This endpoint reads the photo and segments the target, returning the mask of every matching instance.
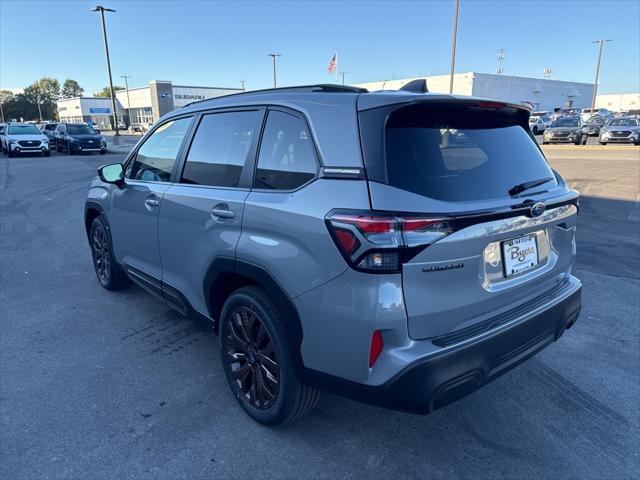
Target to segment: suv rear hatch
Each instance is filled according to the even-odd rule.
[[[409,333],[413,339],[430,338],[443,345],[464,339],[466,334],[475,335],[537,307],[556,289],[561,289],[572,264],[575,253],[574,231],[578,197],[550,167],[529,131],[528,124],[529,111],[521,107],[498,102],[439,97],[420,101],[417,95],[404,104],[384,105],[359,112],[362,144],[373,213],[398,222],[390,229],[400,233],[395,242],[400,251],[398,269],[402,274]]]

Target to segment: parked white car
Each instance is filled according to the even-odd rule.
[[[545,115],[535,116],[532,114],[529,119],[529,126],[531,130],[534,135],[542,134],[545,130],[551,126],[552,121],[550,117]]]
[[[33,124],[10,123],[5,129],[3,137],[6,153],[10,158],[21,153],[42,153],[43,156],[50,156],[50,146],[48,138]]]
[[[594,116],[599,116],[605,118],[611,117],[611,112],[604,108],[594,108],[596,109],[587,108],[582,110],[581,117],[582,121],[585,122],[589,119]]]

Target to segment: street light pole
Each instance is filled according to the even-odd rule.
[[[113,9],[106,8],[102,6],[97,6],[90,10],[93,12],[100,12],[101,16],[102,26],[104,41],[108,71],[110,91],[111,91],[111,95],[113,114],[115,132],[115,136],[119,136],[118,127],[116,107],[115,98],[115,94],[113,86],[109,52],[105,20],[104,12],[111,12],[115,13],[115,10]]]
[[[453,94],[453,86],[454,76],[455,62],[456,46],[457,30],[458,18],[459,4],[459,0],[454,0],[454,20],[452,41],[451,60],[450,77],[449,94]]]
[[[268,54],[268,55],[272,57],[273,63],[273,87],[276,88],[277,86],[277,82],[276,63],[276,57],[278,57],[282,55],[280,54],[272,53]]]
[[[246,80],[240,80],[240,82],[242,86],[242,92],[245,92],[245,86]]]
[[[591,43],[599,44],[599,49],[597,65],[596,72],[594,88],[592,100],[592,107],[591,105],[592,110],[595,109],[596,99],[598,88],[599,74],[601,63],[602,54],[604,43],[613,41],[609,39],[600,39]]]
[[[344,72],[340,72],[342,79],[342,85],[346,84],[345,83],[345,74],[349,72],[342,71]]]
[[[36,92],[36,97],[39,115],[40,122],[42,122],[42,116],[40,102],[40,95],[37,87],[35,88]]]
[[[128,87],[128,78],[132,77],[128,75],[121,75],[121,78],[123,78],[125,82],[127,101],[127,116],[129,125],[131,125],[130,108],[129,88]]]

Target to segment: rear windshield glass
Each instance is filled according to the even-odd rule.
[[[500,112],[494,110],[463,107],[431,107],[427,104],[399,108],[389,116],[384,129],[384,148],[383,165],[378,180],[395,187],[435,199],[447,201],[470,201],[509,197],[508,191],[519,184],[547,178],[551,180],[524,193],[529,194],[557,186],[553,173],[531,136],[520,124],[526,121],[526,113],[515,110]]]

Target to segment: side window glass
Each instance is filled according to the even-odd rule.
[[[317,163],[315,151],[312,140],[305,121],[298,117],[290,114],[278,111],[269,111],[268,118],[261,143],[254,187],[263,189],[290,190],[303,185],[315,177],[317,170]]]
[[[192,117],[167,122],[154,131],[138,150],[134,159],[128,165],[125,173],[126,177],[135,180],[168,182],[170,178],[181,144],[190,124]]]
[[[260,112],[255,111],[216,113],[203,116],[201,120],[188,153],[182,176],[181,183],[227,187],[237,187],[253,140],[259,127]]]

